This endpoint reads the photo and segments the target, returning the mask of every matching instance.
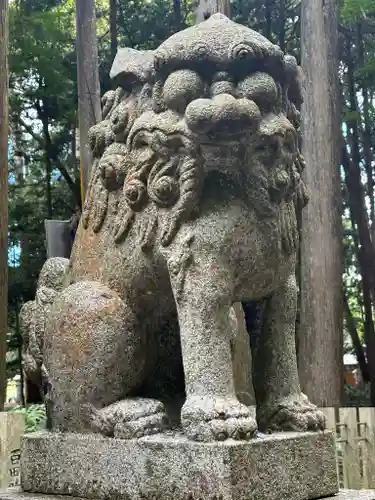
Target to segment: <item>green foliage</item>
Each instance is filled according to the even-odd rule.
[[[359,111],[354,111],[346,109],[344,112],[343,118],[345,122],[354,122],[360,119],[361,115]]]
[[[21,407],[17,407],[7,410],[10,412],[14,412],[21,413],[25,415],[26,433],[29,433],[44,429],[46,425],[46,417],[45,408],[43,404],[32,404],[34,405],[29,405],[25,408]]]
[[[374,10],[374,4],[373,0],[344,0],[342,9],[341,13],[343,21],[350,22],[354,22],[367,17],[365,12]]]
[[[344,388],[345,394],[345,406],[352,407],[371,407],[370,388],[370,384],[365,384],[359,387],[356,387],[346,384]]]
[[[12,115],[27,112],[31,118],[31,110],[41,106],[52,121],[61,120],[70,123],[76,123],[76,91],[75,78],[76,68],[70,55],[74,53],[74,38],[72,30],[74,25],[74,9],[65,10],[60,7],[52,10],[31,11],[16,4],[10,8],[10,37],[12,41],[9,59],[10,70],[11,108]],[[19,115],[14,118],[19,119]]]

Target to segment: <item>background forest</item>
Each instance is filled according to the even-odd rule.
[[[20,371],[20,343],[18,313],[22,303],[34,297],[37,277],[46,258],[44,219],[70,219],[81,205],[77,104],[77,86],[75,8],[75,0],[14,0],[10,5],[10,98],[9,257],[9,304],[8,377]],[[355,403],[375,404],[375,360],[363,346],[375,346],[374,308],[375,300],[375,106],[375,5],[373,0],[340,0],[339,59],[341,130],[340,156],[341,204],[344,245],[344,265],[342,281],[344,332],[345,350],[352,350],[357,357],[364,381],[363,394],[357,391]],[[194,22],[192,3],[185,0],[96,0],[101,94],[110,89],[109,72],[118,45],[151,50],[171,34]],[[260,32],[301,61],[301,2],[297,0],[233,0],[231,18]],[[373,380],[371,397],[368,383]],[[342,342],[342,336],[337,336],[337,342]]]

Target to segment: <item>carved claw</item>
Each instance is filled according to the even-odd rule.
[[[191,439],[197,441],[222,441],[229,438],[237,440],[247,440],[252,438],[256,434],[257,428],[257,424],[251,413],[250,409],[240,403],[234,398],[229,399],[217,397],[205,398],[201,397],[188,398],[183,408],[181,417],[184,433]]]
[[[297,432],[316,431],[323,431],[326,427],[326,420],[324,415],[315,405],[311,404],[305,395],[301,395],[293,398],[287,398],[274,405],[258,411],[258,418],[259,428],[264,432],[293,431]]]
[[[167,426],[168,419],[165,413],[163,404],[157,400],[142,398],[135,398],[133,399],[126,399],[99,410],[95,408],[89,403],[81,405],[80,410],[81,418],[92,431],[111,437],[123,439],[132,439],[162,432]]]
[[[152,415],[139,418],[138,419],[126,422],[121,422],[115,425],[114,430],[114,437],[122,439],[128,439],[139,438],[147,435],[158,434],[167,428],[168,421],[164,412],[159,412]]]

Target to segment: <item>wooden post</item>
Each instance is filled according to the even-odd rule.
[[[4,410],[4,404],[6,388],[6,348],[7,326],[8,288],[8,0],[0,0],[0,411]]]
[[[91,154],[88,145],[88,132],[90,128],[101,120],[101,113],[100,90],[98,63],[98,55],[96,29],[95,0],[76,0],[77,53],[78,98],[79,124],[80,156],[81,180],[81,187],[82,203],[84,203],[90,174],[91,162]]]
[[[47,249],[47,258],[58,257],[70,258],[73,241],[70,229],[70,221],[50,220],[45,220],[46,245]]]
[[[19,476],[21,439],[25,431],[25,417],[23,413],[11,412],[2,412],[0,415],[0,490],[4,490],[11,486],[19,486]]]

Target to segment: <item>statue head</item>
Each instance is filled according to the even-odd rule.
[[[126,153],[122,161],[124,203],[127,211],[125,219],[130,221],[150,203],[158,208],[169,209],[174,220],[172,229],[166,230],[161,242],[165,245],[170,243],[183,220],[196,216],[206,180],[212,174],[226,177],[238,185],[238,194],[261,214],[273,215],[283,201],[293,198],[303,204],[307,196],[299,176],[304,165],[299,150],[299,111],[302,101],[300,70],[294,57],[284,55],[280,49],[258,33],[219,14],[215,14],[205,21],[171,36],[154,51],[151,62],[151,53],[137,56],[137,64],[116,61],[112,73],[128,95],[111,115],[111,128],[118,141],[126,144]],[[130,224],[123,224],[124,213],[120,213],[117,225],[121,228],[116,237],[119,243],[125,236]],[[119,135],[113,122],[123,124]]]

